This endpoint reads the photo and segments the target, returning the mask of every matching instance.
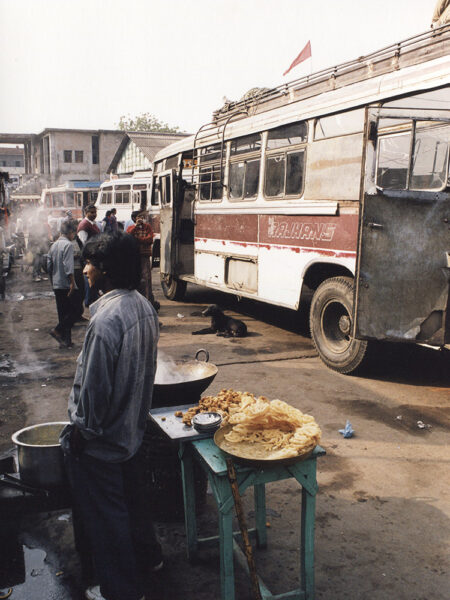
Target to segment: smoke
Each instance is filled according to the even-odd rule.
[[[158,351],[157,367],[155,379],[155,383],[159,385],[165,385],[178,383],[186,381],[186,375],[180,369],[180,365],[176,363],[173,359],[162,352]]]

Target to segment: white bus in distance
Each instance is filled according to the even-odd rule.
[[[131,212],[139,210],[146,210],[148,213],[148,220],[153,230],[154,235],[153,250],[153,261],[159,260],[160,237],[160,209],[159,204],[150,202],[152,178],[149,174],[144,175],[136,175],[132,177],[113,179],[102,183],[96,204],[97,210],[97,221],[100,223],[105,216],[107,211],[115,208],[117,212],[116,217],[121,228],[125,227],[125,223],[131,218]]]
[[[43,188],[40,201],[40,209],[44,211],[50,216],[64,217],[67,210],[71,210],[73,218],[78,219],[83,218],[85,207],[96,202],[100,187],[100,182],[84,181],[70,181],[61,185],[50,188]]]
[[[161,208],[161,282],[166,298],[181,299],[189,282],[296,310],[309,310],[304,292],[313,292],[309,315],[312,339],[324,364],[341,373],[352,373],[363,363],[372,340],[420,343],[441,347],[450,342],[450,194],[449,165],[450,119],[450,25],[446,25],[355,60],[272,89],[224,106],[196,134],[163,149],[155,156],[153,193]]]

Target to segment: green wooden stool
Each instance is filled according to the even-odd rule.
[[[233,553],[243,568],[248,569],[244,555],[234,538],[241,534],[232,530],[234,502],[227,474],[225,455],[215,444],[211,438],[183,443],[180,446],[188,559],[194,560],[198,549],[219,542],[220,546],[220,562],[221,596],[222,600],[235,600]],[[255,528],[249,530],[250,535],[255,535],[258,547],[267,547],[265,484],[293,477],[302,487],[301,516],[301,561],[300,570],[301,588],[274,596],[259,577],[261,594],[264,600],[275,599],[314,600],[314,550],[315,498],[318,488],[316,478],[316,458],[326,453],[321,447],[317,446],[309,458],[291,465],[250,466],[235,464],[239,490],[241,494],[250,486],[254,486],[255,516]],[[204,538],[198,538],[195,511],[195,496],[193,474],[193,460],[198,460],[207,474],[219,510],[219,536]]]

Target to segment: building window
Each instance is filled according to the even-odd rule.
[[[20,167],[21,165],[20,161],[15,161],[15,167]]]
[[[75,163],[83,163],[83,151],[75,151]]]
[[[71,163],[72,161],[72,151],[70,150],[64,150],[64,162],[67,163]]]
[[[99,164],[99,136],[97,135],[93,135],[92,138],[92,163],[95,164]]]

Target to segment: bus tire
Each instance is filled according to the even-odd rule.
[[[353,303],[353,278],[341,276],[325,280],[316,290],[312,300],[310,314],[310,329],[313,342],[322,361],[330,368],[340,373],[347,374],[354,372],[362,363],[367,354],[368,342],[352,338],[350,334],[352,327],[351,319]]]
[[[184,281],[180,280],[170,277],[169,278],[161,276],[161,286],[165,297],[170,300],[179,301],[183,300],[186,291],[187,283]]]

